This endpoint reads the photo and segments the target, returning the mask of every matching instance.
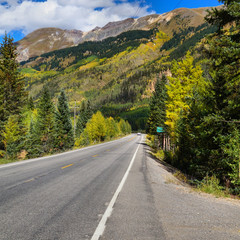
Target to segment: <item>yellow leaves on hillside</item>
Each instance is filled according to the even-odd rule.
[[[116,71],[116,74],[120,73],[121,74],[128,71],[129,70],[142,65],[146,62],[151,61],[155,59],[159,56],[159,52],[158,50],[162,45],[165,41],[169,40],[169,38],[165,33],[161,32],[157,32],[155,38],[150,41],[147,44],[143,43],[137,48],[132,50],[128,49],[108,59],[107,60],[102,66],[103,67],[111,69],[112,72]]]
[[[153,50],[154,51],[155,51],[160,48],[163,44],[165,42],[169,40],[170,39],[168,35],[163,32],[160,31],[156,33],[155,39],[151,39],[153,40],[149,42],[145,45],[147,46]]]
[[[149,104],[143,104],[135,106],[134,106],[130,108],[130,111],[133,111],[140,108],[149,107]]]
[[[89,69],[90,69],[99,65],[100,64],[99,61],[95,61],[97,60],[93,61],[89,63],[88,63],[85,65],[79,67],[79,70],[82,71]]]
[[[113,119],[112,117],[106,118],[104,118],[104,117],[100,111],[96,112],[98,113],[93,114],[92,118],[90,119],[86,125],[86,127],[83,132],[80,136],[80,138],[76,140],[75,145],[75,146],[79,147],[80,146],[85,146],[93,143],[100,142],[101,142],[107,139],[109,140],[113,138],[123,134],[124,135],[131,132],[131,128],[130,124],[126,121],[122,119],[118,122]]]
[[[186,116],[189,110],[191,101],[192,101],[194,94],[194,90],[197,88],[204,88],[204,80],[202,76],[202,71],[200,66],[195,66],[195,68],[193,64],[194,58],[190,54],[190,52],[188,52],[185,59],[179,62],[174,62],[172,66],[172,77],[168,77],[170,83],[167,85],[168,95],[168,99],[166,104],[167,108],[166,113],[167,120],[166,120],[165,124],[169,126],[171,133],[174,137],[175,133],[176,124],[181,116]]]
[[[144,42],[138,47],[130,47],[123,51],[111,57],[112,58],[99,59],[93,56],[81,60],[75,64],[70,66],[63,71],[37,71],[31,68],[24,70],[30,93],[35,96],[41,91],[43,85],[48,81],[58,85],[61,88],[68,89],[70,95],[70,99],[80,99],[84,95],[80,92],[104,90],[102,88],[110,83],[109,91],[117,88],[119,84],[126,79],[129,75],[134,74],[140,70],[139,68],[149,63],[155,64],[155,62],[160,56],[160,49],[164,41],[168,39],[167,35],[159,31],[148,43]],[[152,78],[152,76],[145,76],[143,81],[146,81]],[[151,93],[147,92],[143,97],[144,98]],[[31,88],[32,83],[34,83],[34,88]],[[74,97],[78,94],[81,94],[81,96]]]
[[[29,78],[39,79],[43,77],[50,77],[56,75],[57,71],[52,70],[48,71],[38,71],[32,68],[25,68],[21,70],[21,75],[22,73],[24,77]]]

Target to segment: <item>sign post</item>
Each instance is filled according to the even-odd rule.
[[[163,127],[157,127],[157,133],[164,133],[165,132]]]
[[[159,136],[159,140],[161,148],[164,149],[165,145],[164,147],[164,134],[165,130],[164,132],[164,127],[157,127],[157,132]]]

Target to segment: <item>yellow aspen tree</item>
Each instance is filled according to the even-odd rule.
[[[100,111],[99,111],[95,114],[93,114],[93,115],[89,122],[87,123],[86,128],[87,131],[90,139],[91,141],[95,141],[99,142],[104,140],[106,136],[107,132],[106,121],[104,117]]]
[[[176,137],[176,125],[181,116],[186,116],[187,112],[188,113],[193,96],[194,90],[197,88],[201,88],[204,81],[202,74],[202,70],[199,65],[195,66],[193,65],[194,58],[190,54],[190,52],[188,52],[183,60],[179,62],[174,61],[171,69],[172,73],[172,77],[168,77],[169,82],[167,85],[167,90],[168,98],[166,102],[166,120],[165,124],[169,127],[170,133],[172,137]]]

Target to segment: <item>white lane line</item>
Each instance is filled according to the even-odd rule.
[[[91,239],[92,240],[98,240],[103,233],[105,229],[106,225],[106,220],[107,222],[108,217],[110,217],[113,210],[113,207],[116,201],[118,196],[122,189],[125,183],[132,166],[136,157],[136,155],[140,146],[140,144],[142,141],[142,136],[139,144],[135,152],[127,170],[124,175],[119,185],[110,202],[107,208],[98,225]]]
[[[115,140],[108,142],[98,144],[91,146],[86,147],[74,150],[73,150],[66,152],[52,155],[38,158],[33,159],[25,160],[18,162],[11,163],[0,165],[0,169],[9,167],[14,166],[25,164],[33,162],[40,161],[42,160],[51,158],[65,155],[70,154],[76,152],[85,151],[83,150],[90,149],[96,147],[110,144],[114,143],[118,141],[124,140],[126,138],[130,137],[130,135],[127,136],[120,139]]]

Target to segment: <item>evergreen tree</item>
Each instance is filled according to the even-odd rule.
[[[0,119],[3,121],[7,120],[8,116],[16,114],[16,115],[20,113],[23,107],[26,102],[26,93],[24,88],[25,86],[24,80],[18,70],[19,65],[16,60],[17,55],[16,51],[16,47],[13,43],[13,39],[5,34],[5,36],[3,39],[3,43],[1,43],[0,52],[0,84],[1,88],[0,101]]]
[[[34,102],[32,96],[30,96],[28,100],[27,105],[28,110],[34,111],[33,110],[35,109]]]
[[[215,34],[209,35],[203,44],[208,61],[208,78],[205,82],[207,87],[206,91],[202,91],[198,84],[191,98],[192,100],[188,106],[187,114],[183,115],[176,125],[179,133],[177,147],[178,163],[183,169],[200,178],[204,178],[207,174],[217,176],[221,181],[221,183],[231,181],[235,193],[240,193],[240,171],[239,152],[240,140],[239,138],[240,126],[239,122],[240,118],[240,102],[239,98],[240,90],[240,17],[240,1],[220,1],[224,3],[224,7],[210,11],[206,19],[209,23],[218,25],[219,29]]]
[[[6,34],[3,40],[3,41],[0,45],[0,149],[3,149],[2,142],[2,137],[1,132],[3,131],[3,127],[5,123],[8,119],[10,115],[19,115],[21,112],[26,102],[27,95],[25,91],[25,85],[24,80],[18,70],[19,65],[16,60],[17,55],[16,51],[16,47],[13,43],[13,39]]]
[[[230,26],[237,25],[240,23],[240,18],[239,14],[240,10],[240,4],[239,0],[219,0],[219,2],[224,3],[224,7],[220,8],[212,8],[209,12],[208,10],[208,14],[205,19],[206,19],[208,23],[218,26],[219,30],[218,34],[221,34],[221,32],[226,25],[229,24]]]
[[[220,32],[209,36],[207,43],[207,50],[205,51],[209,60],[210,71],[212,78],[213,91],[215,96],[215,110],[226,119],[240,119],[240,103],[239,98],[240,90],[239,86],[240,82],[239,75],[240,77],[240,17],[239,13],[240,9],[240,1],[220,1],[223,2],[225,7],[219,10],[215,9],[209,12],[207,19],[210,23],[216,23],[219,21]]]
[[[27,158],[39,157],[39,155],[43,153],[41,142],[38,137],[37,132],[36,134],[35,124],[33,120],[31,120],[29,129],[25,139],[24,148],[26,149],[27,153]]]
[[[90,101],[88,99],[86,107],[86,118],[88,122],[89,118],[90,120],[93,114],[93,112]]]
[[[167,79],[165,75],[163,75],[161,79],[157,78],[157,81],[155,86],[155,90],[152,97],[151,96],[150,109],[150,113],[147,124],[148,124],[148,132],[155,135],[157,127],[163,127],[165,126],[166,116],[166,108],[167,92],[166,85]]]
[[[62,150],[65,149],[69,149],[73,147],[74,143],[73,129],[70,117],[70,111],[66,95],[64,91],[65,90],[62,90],[58,99],[58,103],[57,110],[55,116],[56,121],[55,128],[55,147]]]
[[[36,135],[36,140],[37,138],[36,144],[39,145],[40,154],[43,153],[48,153],[53,151],[54,143],[54,131],[55,109],[53,104],[51,100],[50,94],[47,88],[45,87],[44,87],[39,103],[35,126],[34,125],[35,130],[34,131]]]
[[[87,105],[85,101],[83,101],[81,107],[80,114],[77,120],[76,129],[76,136],[74,137],[79,138],[81,134],[86,126],[87,123],[90,118],[91,120],[91,118],[93,114],[90,103],[88,100]]]
[[[87,119],[85,113],[85,111],[81,111],[79,116],[77,120],[76,129],[76,134],[75,132],[76,136],[74,137],[79,138],[81,134],[86,126],[87,121],[85,120]]]
[[[236,154],[240,145],[240,140],[236,137],[238,132],[240,131],[240,124],[238,123],[240,119],[240,101],[239,97],[240,93],[240,14],[240,4],[239,0],[222,0],[224,7],[220,9],[214,9],[210,11],[206,19],[209,23],[218,25],[219,31],[216,33],[209,36],[206,42],[206,48],[205,52],[209,60],[208,64],[210,72],[212,84],[211,90],[214,98],[211,104],[211,109],[208,113],[203,124],[208,127],[209,136],[211,133],[211,143],[207,147],[209,153],[208,158],[212,163],[211,169],[218,169],[218,176],[221,180],[229,178],[234,184],[238,183],[240,186],[239,175],[240,169],[239,158]]]

